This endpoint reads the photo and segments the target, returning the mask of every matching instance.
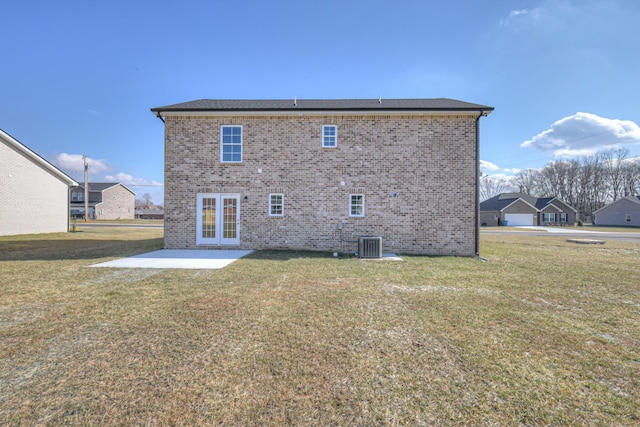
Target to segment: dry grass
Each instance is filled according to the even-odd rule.
[[[0,424],[5,425],[552,425],[640,425],[640,277],[637,267],[640,245],[609,241],[605,246],[572,245],[559,236],[483,235],[482,254],[489,262],[460,258],[404,257],[406,262],[366,262],[349,258],[332,259],[327,253],[257,252],[221,270],[89,269],[85,265],[160,247],[159,230],[88,229],[83,233],[0,240]]]

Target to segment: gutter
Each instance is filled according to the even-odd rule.
[[[74,227],[72,225],[71,204],[71,193],[74,189],[79,187],[76,182],[76,185],[69,185],[67,191],[67,232],[75,231]]]
[[[489,112],[481,109],[479,112],[480,113],[476,119],[476,127],[475,146],[476,156],[475,179],[475,213],[474,218],[475,222],[474,226],[475,236],[475,253],[476,257],[480,258],[480,233],[479,214],[479,210],[480,176],[480,122],[479,123],[481,117],[488,115]]]

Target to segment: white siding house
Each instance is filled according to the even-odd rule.
[[[63,232],[68,231],[69,219],[69,187],[78,185],[75,181],[4,131],[0,130],[0,235],[36,234],[40,233]]]

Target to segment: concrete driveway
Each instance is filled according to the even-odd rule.
[[[481,228],[481,234],[529,234],[539,236],[546,236],[553,235],[558,236],[580,237],[604,240],[611,240],[626,241],[640,243],[640,232],[635,231],[631,232],[615,231],[611,232],[603,231],[592,231],[583,229],[555,227],[533,226],[516,226],[514,227],[493,227],[485,229]]]
[[[161,250],[93,265],[89,267],[135,268],[178,269],[220,269],[245,256],[252,252],[251,250],[170,250],[165,249]]]

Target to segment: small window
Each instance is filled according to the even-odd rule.
[[[283,216],[284,198],[283,194],[269,194],[269,216]]]
[[[354,217],[364,217],[364,194],[351,194],[349,201],[349,216]]]
[[[226,163],[238,163],[242,162],[242,126],[221,126],[221,162]]]
[[[322,144],[323,148],[335,148],[337,145],[337,125],[323,125],[322,130],[323,135],[322,136]]]
[[[560,213],[560,222],[562,223],[566,223],[568,219],[567,213]]]
[[[627,222],[631,222],[631,214],[626,214],[625,217],[625,221]]]

